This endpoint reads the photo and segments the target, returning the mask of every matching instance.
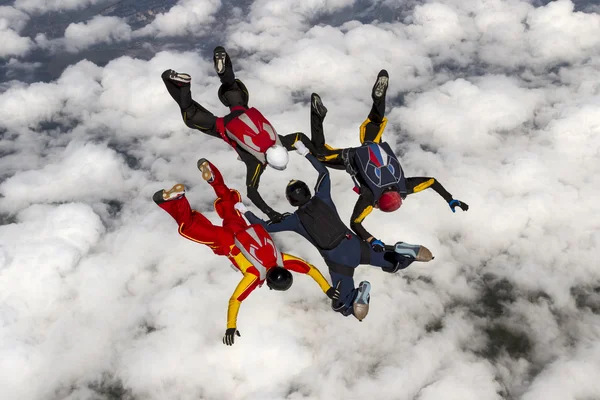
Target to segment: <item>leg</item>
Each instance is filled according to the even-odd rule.
[[[360,128],[360,139],[361,143],[368,142],[372,142],[379,143],[383,132],[387,123],[387,119],[384,117],[385,113],[385,100],[389,79],[388,74],[386,70],[381,70],[378,75],[372,90],[372,94],[373,104],[367,119],[363,123]]]
[[[238,79],[236,79],[231,60],[225,49],[221,46],[218,46],[214,49],[213,56],[214,67],[221,81],[221,85],[218,91],[219,98],[224,105],[231,108],[241,106],[245,108],[248,108],[249,95],[248,91],[243,82]]]
[[[361,244],[361,264],[366,264],[381,267],[384,272],[394,273],[399,270],[407,268],[413,261],[428,262],[434,258],[430,250],[423,246],[419,245],[413,245],[401,242],[396,243],[395,246],[386,246],[384,252],[375,252],[368,243],[363,241]]]
[[[353,315],[353,303],[357,294],[357,290],[354,285],[353,275],[354,273],[354,268],[348,267],[329,260],[324,260],[328,266],[332,284],[332,286],[338,289],[340,293],[339,301],[336,302],[332,301],[332,309],[335,311],[340,313],[345,316]]]
[[[314,93],[311,96],[311,141],[316,151],[315,154],[320,161],[330,168],[341,169],[345,169],[341,155],[343,150],[344,149],[335,149],[326,144],[324,136],[323,123],[327,110],[323,104],[318,94]],[[311,148],[307,146],[312,151]]]
[[[235,233],[248,227],[247,223],[238,211],[234,207],[235,204],[242,201],[241,195],[238,191],[227,187],[219,170],[211,163],[205,159],[201,159],[196,163],[201,172],[203,177],[213,188],[217,197],[214,203],[214,206],[217,213],[223,220],[223,228],[230,229]]]
[[[178,77],[183,75],[189,77],[189,75],[176,72],[172,70],[165,70],[161,76],[166,87],[169,93],[179,106],[182,114],[183,119],[188,127],[199,130],[212,136],[219,137],[221,136],[215,131],[216,117],[210,112],[192,99],[190,81],[184,82]]]
[[[206,217],[199,212],[192,210],[186,197],[184,185],[180,184],[176,184],[169,190],[160,190],[155,193],[153,197],[154,202],[173,217],[179,226],[179,233],[186,238],[193,241],[208,245],[212,248],[218,247],[216,240],[219,236],[223,228],[218,226],[214,226]]]

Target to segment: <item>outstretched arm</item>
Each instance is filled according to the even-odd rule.
[[[227,327],[223,339],[223,343],[229,346],[233,345],[235,340],[235,336],[241,336],[237,328],[237,317],[241,303],[257,286],[259,281],[257,276],[249,273],[244,273],[244,276],[239,283],[230,299],[227,314]]]
[[[269,233],[273,233],[285,231],[297,231],[298,226],[299,222],[297,216],[293,214],[285,216],[280,222],[274,223],[269,224],[265,221],[259,218],[249,210],[243,210],[243,213],[247,220],[252,224],[259,224],[263,226]]]
[[[258,191],[260,181],[260,177],[264,171],[264,165],[257,160],[254,156],[244,151],[239,151],[238,153],[242,161],[246,164],[247,170],[246,180],[247,192],[247,196],[250,201],[266,215],[271,219],[279,214],[270,207],[266,203],[262,198]]]
[[[361,186],[360,191],[360,195],[356,203],[352,214],[350,227],[360,238],[366,241],[370,242],[375,238],[363,227],[362,223],[366,217],[370,214],[373,209],[374,203],[374,197],[372,192],[366,186]]]
[[[315,280],[325,294],[331,287],[331,286],[324,277],[318,269],[311,264],[302,259],[286,253],[283,253],[283,260],[284,264],[283,267],[291,271],[308,275]]]
[[[227,329],[236,328],[238,314],[241,303],[258,285],[258,277],[249,273],[245,273],[242,279],[237,286],[234,292],[230,298],[227,314]]]
[[[302,259],[283,252],[284,268],[296,272],[305,274],[311,277],[319,286],[324,293],[332,300],[338,300],[340,295],[339,290],[331,286],[319,270],[311,264]]]
[[[467,211],[469,207],[466,203],[453,199],[452,195],[433,177],[412,177],[406,179],[408,194],[416,193],[424,190],[428,188],[432,188],[435,191],[448,203],[454,213],[454,207],[459,206],[463,211]]]

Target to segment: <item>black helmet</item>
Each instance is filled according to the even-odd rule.
[[[309,201],[311,197],[311,193],[308,187],[304,182],[297,180],[293,180],[288,183],[286,190],[286,197],[289,203],[294,207],[298,207],[304,204]]]
[[[270,268],[267,272],[266,281],[269,288],[273,290],[284,291],[288,290],[292,285],[293,281],[293,277],[291,273],[286,269],[278,266]]]

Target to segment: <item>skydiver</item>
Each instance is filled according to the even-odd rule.
[[[239,192],[226,186],[218,169],[206,159],[200,159],[197,164],[204,178],[213,188],[217,197],[214,203],[214,207],[217,213],[223,220],[222,226],[213,225],[206,217],[196,210],[192,210],[185,194],[184,184],[177,184],[168,190],[158,190],[153,197],[154,202],[173,217],[178,224],[180,235],[192,241],[209,246],[215,254],[227,257],[234,267],[244,275],[230,298],[227,314],[227,327],[222,342],[228,345],[233,345],[235,335],[240,336],[237,326],[237,317],[241,302],[257,287],[261,287],[265,281],[271,290],[285,291],[291,287],[293,280],[290,271],[306,274],[313,278],[330,299],[339,299],[339,291],[331,287],[318,269],[300,258],[284,253],[280,253],[270,235],[258,224],[250,225],[233,206],[242,200]]]
[[[449,205],[453,213],[457,206],[466,212],[469,207],[466,203],[456,199],[433,177],[405,177],[398,159],[388,144],[380,140],[388,120],[385,116],[385,99],[389,80],[389,76],[386,70],[381,70],[372,89],[373,105],[367,118],[360,127],[360,147],[336,149],[325,143],[323,123],[327,110],[318,94],[311,94],[311,132],[313,144],[317,149],[318,159],[330,168],[344,169],[351,175],[355,185],[354,189],[359,195],[352,214],[350,226],[355,233],[368,242],[377,251],[384,251],[385,245],[382,241],[377,239],[364,228],[362,223],[375,207],[384,212],[392,212],[400,208],[405,197],[432,187]]]
[[[246,178],[247,196],[254,204],[274,222],[281,220],[282,215],[267,205],[258,192],[260,178],[267,164],[277,170],[285,169],[288,162],[288,151],[293,149],[292,144],[298,140],[303,141],[310,149],[315,150],[309,138],[301,132],[294,133],[283,136],[278,134],[268,120],[257,109],[248,107],[249,95],[248,90],[241,80],[235,78],[231,59],[223,47],[219,46],[214,49],[213,57],[214,67],[222,83],[218,91],[218,96],[221,102],[230,109],[230,113],[223,117],[217,117],[191,98],[191,76],[186,73],[179,73],[170,69],[163,72],[162,77],[168,91],[179,106],[184,121],[187,126],[217,138],[221,138],[235,149],[241,161],[246,164],[247,172]]]
[[[295,146],[299,154],[305,156],[319,173],[313,197],[306,183],[296,180],[290,181],[286,188],[286,197],[291,205],[298,208],[294,213],[286,216],[278,223],[268,224],[246,209],[242,202],[234,206],[253,224],[262,224],[268,232],[294,231],[304,237],[318,249],[329,268],[333,287],[339,290],[339,299],[332,300],[332,308],[346,317],[352,314],[360,321],[366,317],[369,307],[371,284],[367,281],[362,281],[356,289],[354,285],[353,275],[356,267],[361,264],[371,265],[381,267],[384,272],[394,273],[409,266],[414,261],[426,262],[433,259],[431,252],[423,246],[399,242],[392,246],[385,246],[382,252],[377,252],[365,241],[356,236],[341,220],[331,197],[331,187],[329,173],[326,167],[312,155],[302,142],[297,142]]]

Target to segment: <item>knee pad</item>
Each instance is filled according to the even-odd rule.
[[[219,99],[223,105],[227,107],[231,107],[230,101],[226,98],[225,93],[229,91],[235,91],[240,93],[242,97],[242,106],[248,107],[249,99],[249,94],[247,89],[241,80],[235,79],[233,87],[226,88],[228,87],[222,84],[219,88],[218,95]]]

